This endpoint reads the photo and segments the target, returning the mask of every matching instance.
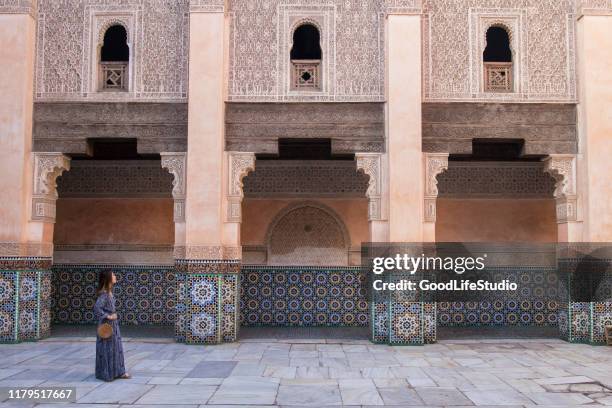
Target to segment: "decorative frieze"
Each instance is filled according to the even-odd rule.
[[[372,153],[357,153],[355,156],[357,170],[368,176],[369,176],[368,187],[366,193],[368,200],[368,217],[369,221],[382,220],[382,204],[381,202],[383,177],[382,170],[382,154]]]
[[[385,0],[386,12],[388,14],[422,14],[422,0]]]
[[[350,161],[328,161],[274,160],[257,160],[257,169],[244,178],[244,195],[250,198],[267,197],[284,198],[307,197],[345,197],[364,198],[368,189],[368,183],[372,183],[372,179],[368,182],[366,175],[358,172],[360,162]],[[378,154],[360,154],[364,159],[361,164],[368,167],[368,171],[376,171],[374,167],[377,163],[371,163]],[[379,192],[379,187],[375,186],[372,192],[375,199]],[[374,177],[379,177],[378,172]]]
[[[317,138],[324,137],[332,139],[332,153],[379,152],[384,152],[384,103],[379,103],[227,103],[225,113],[226,136],[226,151],[239,151],[261,153],[278,153],[278,138]]]
[[[37,0],[0,0],[0,14],[28,14],[35,18],[36,18],[36,14]]]
[[[577,221],[577,200],[576,177],[576,155],[551,155],[544,160],[545,168],[545,172],[551,175],[556,181],[554,195],[556,201],[557,223],[564,223],[573,221]]]
[[[424,218],[425,222],[436,222],[436,201],[439,193],[438,186],[438,181],[437,177],[449,168],[448,158],[449,154],[441,153],[425,153],[424,162],[425,167],[424,172],[425,179],[424,186]]]
[[[174,246],[174,258],[178,260],[183,259],[198,261],[218,260],[229,261],[239,261],[242,257],[242,248],[239,246],[226,246],[204,245],[187,245],[183,246]]]
[[[57,177],[65,171],[70,170],[70,159],[66,156],[60,153],[33,153],[34,174],[33,181],[32,211],[31,218],[34,221],[55,222],[56,212],[56,201],[58,196],[56,183]]]
[[[577,0],[577,13],[579,17],[585,15],[612,15],[612,0]]]
[[[171,153],[171,157],[165,156],[167,163],[156,160],[73,160],[71,171],[64,174],[58,182],[58,190],[62,198],[86,198],[105,197],[128,198],[167,198],[176,193],[184,198],[184,169],[181,170],[179,157],[185,153]],[[169,174],[162,166],[173,169]]]
[[[195,12],[212,13],[223,13],[225,6],[225,0],[189,0],[189,11],[193,13]]]
[[[185,222],[185,209],[186,187],[186,164],[187,154],[182,152],[180,153],[161,153],[161,166],[169,172],[173,177],[172,186],[173,184],[172,194],[174,201],[174,222]]]
[[[544,172],[544,165],[540,162],[483,162],[451,161],[447,170],[437,178],[438,182],[439,197],[456,198],[552,198],[555,185],[554,180]]]

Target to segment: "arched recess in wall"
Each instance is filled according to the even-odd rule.
[[[129,81],[130,77],[130,48],[128,31],[126,27],[123,23],[116,21],[108,23],[103,29],[100,34],[101,41],[99,47],[99,82],[98,89],[101,91],[127,91],[130,87]]]
[[[515,70],[513,64],[512,33],[510,29],[504,25],[500,24],[493,24],[486,30],[485,37],[485,42],[486,46],[483,52],[482,56],[484,67],[484,90],[488,92],[514,92],[514,84]]]
[[[298,23],[292,31],[292,45],[290,50],[291,72],[291,89],[299,91],[299,90],[314,91],[321,90],[322,80],[322,72],[321,59],[322,61],[321,32],[320,27],[313,21],[305,20]]]
[[[333,210],[326,206],[313,202],[301,202],[289,206],[280,211],[270,224],[266,236],[268,264],[290,266],[294,265],[315,266],[348,266],[348,254],[350,246],[350,238],[345,224]]]

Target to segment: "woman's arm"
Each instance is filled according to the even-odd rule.
[[[103,293],[98,297],[94,306],[94,313],[95,317],[99,324],[103,323],[104,320],[110,318],[112,315],[106,312],[108,299],[108,295]]]

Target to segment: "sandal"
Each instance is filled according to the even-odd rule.
[[[126,373],[118,378],[123,379],[128,379],[132,378],[130,374]]]

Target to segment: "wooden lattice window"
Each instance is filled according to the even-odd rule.
[[[510,38],[508,32],[505,28],[497,26],[491,26],[486,33],[486,38],[487,44],[483,54],[484,88],[484,92],[511,92],[514,90],[513,79],[513,71],[512,52],[510,46]]]
[[[322,52],[320,44],[320,31],[312,24],[307,23],[301,25],[294,31],[293,38],[293,45],[290,53],[291,63],[291,88],[294,90],[321,90],[321,58]]]

